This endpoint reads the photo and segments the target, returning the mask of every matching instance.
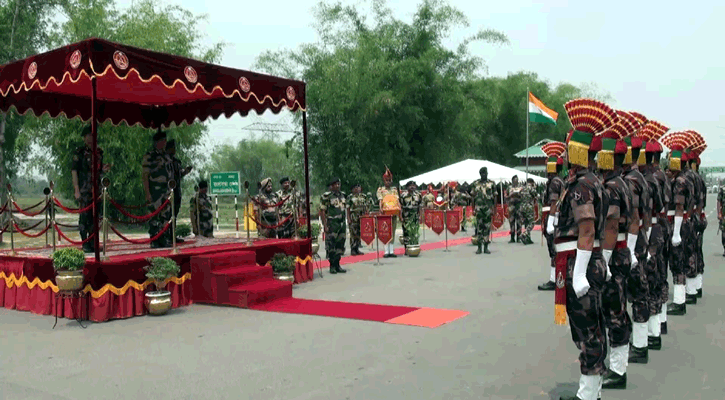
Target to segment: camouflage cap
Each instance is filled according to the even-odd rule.
[[[336,183],[340,182],[340,179],[336,177],[333,178],[329,181],[328,186],[331,186]]]
[[[289,177],[285,176],[280,179],[279,183],[282,184],[285,182],[289,182],[290,181]]]

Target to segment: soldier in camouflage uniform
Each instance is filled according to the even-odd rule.
[[[402,210],[404,245],[417,245],[420,243],[410,243],[410,236],[414,234],[417,238],[420,227],[419,218],[419,212],[422,202],[422,198],[420,194],[416,189],[415,182],[409,181],[406,185],[407,191],[403,193],[400,202]]]
[[[535,205],[538,201],[538,194],[536,190],[535,182],[532,178],[528,178],[527,183],[521,192],[520,213],[522,223],[521,224],[524,229],[521,238],[521,242],[525,245],[533,244],[534,243],[531,239],[531,232],[534,226],[535,220]]]
[[[690,149],[686,149],[687,157],[687,167],[683,168],[684,173],[689,182],[688,185],[691,189],[693,195],[692,200],[689,206],[686,210],[688,217],[684,224],[689,225],[690,236],[683,237],[683,243],[686,247],[685,253],[687,262],[686,271],[686,304],[694,306],[697,302],[697,280],[699,265],[697,246],[698,242],[697,237],[697,232],[700,224],[701,204],[701,189],[698,183],[698,175],[690,167],[690,163],[695,156]]]
[[[695,283],[696,287],[696,293],[698,298],[702,298],[702,281],[704,273],[704,265],[703,242],[704,232],[707,226],[707,218],[703,211],[706,208],[707,188],[703,178],[699,173],[700,158],[699,157],[700,152],[694,152],[693,156],[690,162],[690,168],[696,181],[698,196],[696,200],[696,209],[694,214],[695,230],[697,235],[694,250],[696,254],[697,275]]]
[[[90,127],[86,125],[81,134],[84,141],[84,146],[79,147],[74,154],[71,169],[75,198],[78,202],[80,208],[88,207],[93,202],[93,193],[92,148],[92,132]],[[93,234],[93,210],[91,207],[88,211],[84,212],[79,215],[79,229],[81,240],[86,240],[89,236]],[[97,147],[97,164],[102,166],[99,170],[99,179],[106,172],[110,170],[110,164],[103,164],[103,150]],[[95,239],[92,239],[83,244],[83,250],[88,253],[95,253]],[[97,202],[97,207],[101,206],[100,202]]]
[[[725,187],[721,181],[718,193],[717,202],[717,212],[719,223],[719,227],[721,235],[721,243],[725,249],[725,218],[723,217],[725,214]],[[724,250],[723,257],[725,257],[725,252]]]
[[[488,247],[490,243],[490,237],[492,218],[498,198],[494,182],[487,179],[487,167],[483,167],[479,169],[480,179],[473,183],[472,192],[475,210],[476,222],[476,237],[478,242],[476,254],[482,254],[481,246],[484,247],[483,253],[490,254]]]
[[[278,207],[275,205],[281,200],[273,190],[271,178],[267,177],[261,182],[259,192],[256,197],[256,205],[259,224],[258,225],[258,237],[263,238],[276,238],[276,228],[273,227],[278,224]],[[262,224],[263,224],[270,228],[263,227]]]
[[[193,232],[195,236],[203,236],[209,238],[213,238],[213,206],[210,197],[207,195],[208,185],[207,181],[203,180],[198,183],[198,191],[190,200],[190,216]]]
[[[175,140],[173,139],[167,142],[166,147],[166,151],[172,163],[174,179],[176,181],[176,185],[174,189],[174,221],[175,225],[182,202],[182,178],[190,173],[193,167],[189,166],[184,169],[180,160],[176,156],[176,151]],[[176,237],[177,243],[183,243],[184,239]]]
[[[166,142],[166,132],[159,129],[157,133],[153,136],[154,148],[143,156],[142,167],[142,180],[145,193],[146,202],[149,203],[149,211],[152,212],[158,209],[166,200],[170,194],[169,183],[174,178],[172,161],[165,150]],[[149,233],[150,237],[156,236],[163,228],[166,223],[171,220],[171,205],[164,208],[159,214],[149,220]],[[171,236],[171,229],[169,229],[155,241],[151,243],[151,248],[156,248],[171,247],[172,243]]]
[[[330,263],[330,273],[332,274],[348,272],[340,267],[340,260],[345,251],[345,229],[346,197],[344,193],[340,191],[340,180],[334,177],[328,184],[330,191],[326,192],[321,196],[320,205],[320,215],[325,235],[326,256]]]
[[[351,188],[352,192],[346,201],[347,205],[347,218],[350,235],[350,241],[351,255],[361,255],[365,254],[360,251],[361,241],[361,236],[360,217],[368,212],[370,206],[370,202],[366,195],[361,193],[361,184],[356,184]]]
[[[452,196],[451,204],[454,208],[458,206],[462,207],[462,211],[461,232],[467,232],[465,227],[466,225],[466,208],[471,200],[471,196],[466,193],[466,186],[462,185],[454,188],[453,198]]]
[[[573,340],[580,351],[579,357],[581,373],[577,397],[561,397],[568,400],[595,400],[601,388],[602,376],[606,371],[604,363],[607,355],[605,332],[605,322],[601,298],[606,278],[606,265],[599,242],[602,238],[608,209],[608,205],[603,186],[600,181],[588,167],[593,164],[597,149],[589,149],[588,154],[581,158],[579,153],[582,147],[589,148],[591,133],[576,131],[577,135],[571,135],[567,140],[571,175],[566,180],[567,188],[557,207],[559,214],[558,224],[555,231],[555,244],[557,252],[557,263],[566,263],[566,272],[561,274],[557,271],[558,290],[564,290],[566,297],[565,305]],[[572,160],[572,151],[577,152],[577,156]]]
[[[514,176],[508,191],[507,201],[508,205],[508,211],[509,217],[508,217],[510,228],[511,239],[509,243],[515,243],[520,240],[521,222],[519,208],[521,201],[520,194],[521,188],[519,184],[518,176]]]
[[[647,162],[651,156],[654,171],[653,174],[657,180],[662,190],[663,194],[664,206],[659,210],[657,210],[657,223],[660,227],[662,236],[661,251],[656,254],[659,271],[660,283],[660,295],[658,303],[662,305],[659,312],[660,330],[660,334],[667,334],[667,303],[669,295],[668,272],[669,255],[671,250],[672,226],[667,217],[667,208],[672,201],[672,189],[670,180],[660,166],[660,160],[663,150],[662,146],[657,142],[664,132],[664,130],[652,139],[656,140],[647,144],[646,152]]]
[[[427,188],[427,192],[422,198],[422,208],[426,209],[433,209],[434,205],[435,197],[432,192],[432,186],[429,185]]]
[[[548,155],[547,164],[547,182],[544,193],[542,211],[542,227],[545,231],[544,233],[550,258],[550,279],[546,282],[538,286],[538,290],[547,291],[554,291],[556,286],[555,267],[555,262],[556,252],[554,248],[553,236],[556,218],[557,217],[555,206],[564,190],[564,182],[559,176],[563,167],[563,160],[562,156],[565,149],[565,144],[558,142],[550,142],[550,144],[545,145],[541,148]]]
[[[287,199],[280,207],[280,215],[279,213],[280,222],[284,220],[288,217],[290,218],[287,222],[277,229],[277,234],[279,238],[292,238],[294,235],[294,227],[297,225],[294,217],[295,207],[298,207],[301,196],[300,192],[291,188],[289,177],[284,177],[279,181],[282,187],[276,194],[278,201],[281,201]]]

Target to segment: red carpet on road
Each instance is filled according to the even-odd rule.
[[[290,298],[286,298],[250,307],[255,310],[308,315],[353,319],[404,325],[434,328],[463,317],[470,313],[464,311],[384,305],[332,301]]]

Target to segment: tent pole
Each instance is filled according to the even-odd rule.
[[[310,195],[309,172],[308,140],[308,131],[307,124],[306,111],[302,111],[303,125],[303,140],[304,158],[305,180],[305,199],[306,203],[307,225],[307,231],[308,233],[307,238],[311,238],[311,224]]]
[[[92,192],[92,198],[93,228],[94,236],[93,240],[95,251],[95,261],[100,262],[100,236],[99,232],[97,200],[99,189],[99,165],[97,143],[97,85],[97,79],[94,75],[91,80],[92,91],[91,96],[91,119],[92,141],[92,177],[93,181]]]

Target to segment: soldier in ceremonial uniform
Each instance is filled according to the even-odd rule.
[[[622,177],[622,166],[627,150],[627,144],[620,138],[627,134],[623,125],[619,122],[614,126],[594,139],[601,141],[601,149],[597,157],[598,167],[602,174],[608,206],[602,249],[604,259],[607,266],[607,278],[602,295],[602,301],[606,325],[611,349],[609,367],[603,377],[602,388],[626,389],[627,380],[626,370],[629,350],[629,341],[632,331],[632,322],[627,309],[626,287],[631,265],[631,257],[626,240],[630,224],[632,209],[632,192]]]
[[[207,194],[208,188],[208,184],[206,180],[201,180],[198,185],[198,190],[190,200],[190,217],[192,226],[192,230],[195,236],[201,236],[209,238],[213,238],[213,206],[210,198]]]
[[[420,227],[419,212],[421,205],[422,198],[416,188],[415,182],[409,181],[406,185],[407,191],[403,193],[400,200],[402,211],[402,218],[404,243],[407,247],[410,235],[414,233],[417,237]]]
[[[507,197],[509,220],[511,239],[509,243],[514,243],[520,241],[521,220],[519,208],[521,200],[520,196],[520,192],[522,189],[519,185],[518,176],[513,176],[511,184],[509,188]]]
[[[566,296],[565,305],[573,340],[580,351],[580,368],[581,374],[577,394],[573,397],[561,397],[567,400],[598,400],[603,376],[606,370],[604,363],[607,354],[605,332],[605,321],[601,301],[606,277],[606,267],[600,244],[604,230],[608,207],[603,185],[590,168],[599,149],[591,148],[593,133],[584,130],[593,128],[580,122],[578,118],[568,115],[574,127],[566,141],[568,146],[567,156],[570,167],[570,176],[566,179],[567,187],[558,204],[559,218],[555,233],[555,243],[557,254],[557,265],[566,264],[566,270],[561,274],[557,269],[557,282],[562,281],[562,287],[556,290],[565,290]],[[577,109],[577,102],[587,101],[591,113],[602,113],[615,114],[607,105],[591,100],[573,100],[565,105],[568,112],[571,108]],[[608,130],[611,126],[601,126],[598,131]],[[614,122],[611,118],[602,120]]]
[[[379,203],[380,211],[385,211],[384,206],[384,200],[387,196],[391,196],[388,198],[394,199],[397,204],[396,206],[399,207],[399,193],[397,187],[392,187],[392,179],[393,177],[391,171],[386,167],[386,171],[383,175],[384,186],[377,188],[377,198]],[[394,238],[396,237],[397,221],[397,215],[393,215],[391,231],[393,239],[388,244],[384,246],[385,250],[384,258],[395,258],[398,256],[394,254]]]
[[[144,155],[142,163],[142,180],[146,201],[149,205],[149,211],[152,212],[158,209],[166,200],[170,194],[169,183],[174,177],[173,165],[171,159],[166,151],[166,145],[167,137],[166,132],[159,129],[153,137],[154,144],[154,148]],[[166,223],[171,220],[171,206],[166,206],[161,212],[149,220],[149,234],[152,238],[158,234],[163,228]],[[152,248],[172,247],[171,229],[170,228],[156,240],[151,243]]]
[[[650,265],[647,260],[648,246],[646,233],[651,225],[650,193],[648,184],[638,166],[639,155],[642,147],[642,139],[638,136],[638,132],[642,127],[641,123],[630,113],[620,111],[616,112],[623,123],[628,136],[624,140],[629,147],[625,157],[623,177],[632,192],[632,217],[627,237],[627,244],[632,256],[630,272],[628,283],[628,297],[632,303],[633,333],[632,347],[629,354],[629,363],[648,363],[648,343],[647,339],[648,323],[650,317],[648,276],[651,272]]]
[[[280,222],[283,221],[289,217],[286,223],[285,223],[277,229],[278,238],[292,238],[294,235],[294,227],[296,226],[296,222],[294,214],[295,210],[299,203],[301,196],[300,192],[292,188],[288,177],[284,177],[280,179],[281,189],[276,192],[276,198],[280,201],[287,200],[280,206],[279,213]]]
[[[695,244],[696,259],[697,265],[697,274],[695,282],[697,297],[702,298],[702,282],[704,271],[704,256],[702,247],[703,243],[704,232],[707,226],[707,220],[704,211],[706,207],[707,189],[703,178],[699,173],[700,158],[699,156],[704,149],[705,145],[703,140],[702,150],[693,150],[693,156],[690,161],[690,168],[696,181],[697,190],[698,194],[696,208],[694,215],[696,223],[696,232],[697,236]]]
[[[697,247],[698,243],[698,230],[700,225],[701,215],[701,188],[698,182],[698,174],[693,171],[690,167],[692,160],[696,158],[696,154],[690,149],[695,146],[694,138],[691,131],[685,131],[688,136],[690,148],[686,148],[687,158],[687,168],[683,170],[687,179],[690,181],[689,186],[692,190],[693,197],[690,205],[686,210],[688,217],[685,223],[690,225],[690,230],[691,234],[683,238],[683,242],[686,247],[685,253],[687,257],[686,282],[686,304],[693,305],[697,304],[697,278],[699,271],[699,256]]]
[[[276,234],[277,232],[275,227],[279,221],[278,216],[278,207],[277,205],[280,200],[275,192],[273,191],[271,178],[267,177],[261,182],[259,192],[256,197],[257,203],[255,205],[258,210],[258,217],[261,224],[257,224],[258,228],[258,234],[260,238],[276,238]],[[268,226],[263,228],[262,224]]]
[[[721,243],[724,249],[723,257],[725,257],[725,203],[725,185],[721,182],[719,187],[717,201],[717,212],[719,223],[719,227],[721,235]]]
[[[433,189],[432,185],[428,185],[427,189],[427,193],[422,197],[422,208],[426,209],[433,209],[434,207],[435,196],[433,193]]]
[[[663,144],[670,148],[669,159],[669,173],[672,184],[672,198],[667,211],[668,220],[672,226],[672,233],[669,264],[673,277],[674,290],[672,303],[667,306],[667,315],[686,315],[686,274],[688,274],[687,249],[683,242],[683,238],[692,235],[691,225],[686,221],[687,215],[686,210],[690,209],[693,202],[693,189],[683,170],[687,168],[685,148],[688,144],[688,140],[684,132],[674,132],[667,135],[663,140]]]
[[[347,205],[347,218],[350,235],[350,241],[351,255],[361,255],[365,254],[360,251],[361,241],[361,236],[360,217],[365,214],[367,214],[370,207],[369,201],[367,197],[361,193],[361,184],[356,184],[352,186],[352,192],[346,201]]]
[[[493,181],[488,180],[488,174],[487,167],[483,167],[479,169],[480,179],[473,183],[472,192],[475,210],[476,222],[476,235],[478,246],[476,254],[481,254],[483,245],[483,253],[490,254],[488,247],[490,243],[490,238],[492,219],[498,197],[496,188]]]
[[[93,200],[93,171],[92,167],[93,163],[92,158],[93,154],[92,147],[92,131],[90,125],[83,128],[81,135],[84,141],[84,146],[78,147],[73,156],[73,161],[71,167],[71,171],[74,190],[74,195],[81,209],[90,206]],[[88,211],[84,212],[79,215],[79,232],[82,240],[84,241],[93,234],[93,209],[91,206]],[[103,150],[97,147],[97,162],[100,167],[98,172],[100,177],[112,167],[108,164],[103,164]],[[91,239],[83,244],[83,248],[84,252],[91,253],[95,252],[95,240]],[[100,202],[97,202],[97,207],[100,207]]]
[[[521,225],[523,228],[523,232],[521,236],[521,242],[525,245],[529,245],[534,243],[531,239],[531,232],[534,226],[535,220],[535,206],[538,201],[538,194],[536,190],[535,182],[532,178],[528,178],[526,183],[521,192],[520,212],[521,220]]]
[[[561,142],[550,142],[542,146],[542,151],[544,151],[548,158],[547,163],[547,182],[543,200],[542,213],[542,227],[546,227],[544,235],[546,239],[549,255],[551,260],[550,265],[550,277],[547,282],[538,286],[538,290],[549,291],[555,290],[555,262],[556,252],[554,248],[553,235],[557,217],[555,206],[564,190],[564,182],[559,176],[563,167],[563,158],[561,157],[564,153],[566,148],[565,144]]]
[[[173,170],[174,180],[176,181],[176,185],[174,189],[174,222],[175,224],[182,202],[182,178],[186,176],[193,168],[190,166],[183,168],[180,160],[176,156],[176,143],[174,139],[166,141],[166,151],[171,161]],[[183,243],[184,239],[176,237],[177,243]]]
[[[320,215],[325,235],[326,256],[329,261],[331,274],[342,273],[348,272],[340,267],[340,260],[345,251],[345,235],[346,197],[344,193],[340,191],[340,180],[334,177],[328,184],[330,190],[326,192],[321,196],[320,205]]]

